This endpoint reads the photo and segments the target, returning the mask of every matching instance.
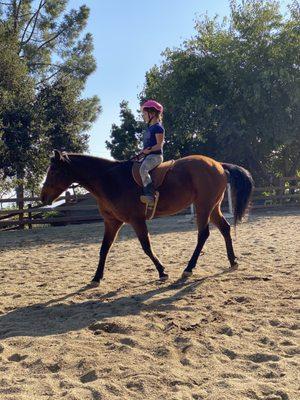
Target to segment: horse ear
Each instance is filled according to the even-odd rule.
[[[54,152],[54,153],[53,157],[54,161],[60,161],[62,157],[61,153],[60,151],[55,149]]]

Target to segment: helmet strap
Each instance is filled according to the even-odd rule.
[[[147,111],[148,115],[148,121],[147,126],[149,127],[153,118],[154,118],[154,116],[150,117],[150,113],[151,112]]]

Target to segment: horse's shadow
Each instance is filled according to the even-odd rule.
[[[84,287],[78,291],[56,299],[26,307],[22,307],[0,316],[0,339],[21,336],[39,337],[51,335],[60,334],[87,328],[96,321],[100,321],[115,317],[133,316],[139,314],[143,311],[162,311],[179,310],[184,311],[184,307],[178,308],[175,303],[179,300],[192,293],[202,284],[206,281],[232,271],[230,268],[214,275],[203,278],[190,280],[179,280],[169,285],[161,284],[154,289],[146,291],[138,295],[132,295],[116,297],[120,289],[99,296],[95,293],[94,300],[90,300],[82,302],[73,302],[69,304],[62,303],[62,301],[75,296],[88,290],[89,286]],[[174,291],[170,296],[157,299],[152,299],[156,296],[170,291]]]

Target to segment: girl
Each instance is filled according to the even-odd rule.
[[[140,173],[143,184],[143,190],[144,194],[140,198],[142,202],[154,206],[155,198],[154,199],[155,191],[149,172],[163,162],[163,153],[164,137],[165,131],[162,124],[162,120],[163,106],[154,100],[147,100],[141,107],[144,120],[147,124],[148,128],[144,134],[143,141],[143,150],[142,152],[145,156],[140,168]]]

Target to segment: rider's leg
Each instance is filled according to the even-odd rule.
[[[163,159],[162,155],[158,154],[151,154],[147,156],[146,156],[140,167],[140,173],[143,185],[143,189],[144,193],[140,198],[143,203],[154,204],[155,200],[154,196],[155,192],[155,191],[151,177],[149,173],[149,172],[161,163],[162,163]]]

